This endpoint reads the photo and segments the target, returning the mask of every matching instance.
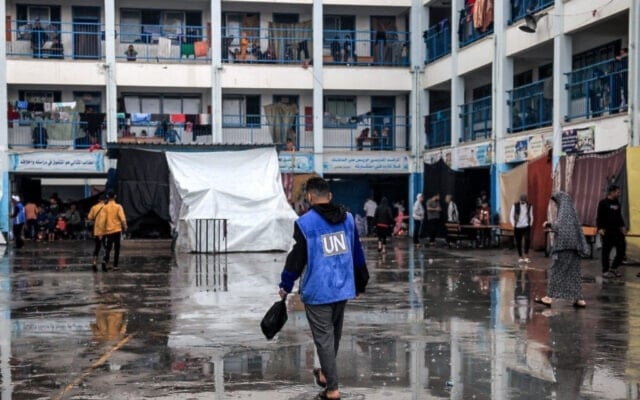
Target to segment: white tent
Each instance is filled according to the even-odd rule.
[[[170,172],[170,212],[171,220],[178,233],[177,251],[188,252],[196,250],[196,219],[228,219],[227,249],[232,252],[247,251],[289,250],[292,242],[293,225],[297,216],[287,202],[282,186],[277,155],[273,148],[261,148],[243,151],[217,152],[167,152],[166,156]],[[199,244],[201,249],[205,247],[202,236]],[[211,250],[214,246],[211,237],[208,244]]]

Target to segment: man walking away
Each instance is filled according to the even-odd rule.
[[[119,270],[118,264],[119,260],[120,242],[122,232],[127,229],[127,225],[125,215],[122,206],[116,203],[115,198],[115,193],[110,189],[107,194],[108,201],[103,210],[105,214],[103,226],[104,226],[104,233],[106,237],[106,250],[102,265],[102,271],[108,270],[107,266],[109,262],[110,255],[112,248],[114,249],[113,268],[111,268],[115,271]]]
[[[435,243],[435,239],[438,232],[440,221],[440,215],[442,210],[440,203],[440,195],[435,193],[427,202],[427,226],[428,230],[429,244],[432,245]]]
[[[514,204],[513,205],[510,212],[510,222],[514,229],[514,236],[519,257],[518,263],[529,263],[530,261],[528,256],[530,245],[530,233],[533,222],[533,206],[528,202],[528,198],[527,194],[521,194],[520,201]],[[523,240],[524,242],[524,254],[523,251]]]
[[[622,277],[617,268],[621,265],[625,255],[625,245],[626,225],[623,218],[619,199],[621,192],[620,187],[612,184],[609,188],[607,197],[601,200],[598,205],[596,221],[598,232],[601,236],[602,242],[602,249],[601,260],[603,277],[607,278]],[[614,247],[616,250],[616,254],[612,264],[610,266],[610,252]]]
[[[90,210],[87,216],[87,220],[93,222],[93,229],[94,247],[92,265],[93,271],[97,273],[97,259],[101,249],[105,244],[105,231],[104,233],[106,212],[103,210],[106,205],[106,196],[103,196]],[[103,271],[106,271],[106,264],[103,264]]]
[[[18,195],[11,195],[11,201],[13,205],[13,210],[11,215],[13,224],[13,234],[15,246],[16,249],[20,249],[24,246],[23,234],[23,230],[26,218],[23,204],[22,204]]]
[[[420,236],[422,228],[422,224],[424,219],[425,210],[422,204],[423,200],[423,197],[421,193],[418,193],[413,207],[413,211],[412,215],[414,220],[413,241],[414,245],[420,246]]]
[[[32,241],[36,239],[37,229],[37,220],[39,212],[38,206],[32,201],[28,201],[24,207],[26,220],[27,230],[27,237]]]
[[[332,196],[328,183],[322,178],[315,177],[308,180],[306,198],[312,208],[297,220],[294,226],[294,246],[288,255],[279,286],[281,299],[292,291],[295,280],[302,276],[300,292],[320,362],[321,368],[314,370],[315,382],[326,389],[318,397],[325,399],[340,399],[340,394],[336,358],[341,337],[345,307],[348,300],[359,297],[364,291],[369,278],[363,252],[354,222],[353,216],[342,207],[331,203]]]
[[[375,212],[377,207],[377,203],[370,196],[366,201],[363,209],[365,213],[367,221],[367,234],[370,236],[374,235],[375,217]]]

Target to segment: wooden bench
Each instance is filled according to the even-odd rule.
[[[446,223],[445,225],[447,230],[446,235],[446,240],[449,246],[452,247],[452,243],[456,243],[459,241],[469,241],[472,246],[476,246],[476,238],[469,235],[468,232],[464,232],[460,224],[454,223]]]
[[[595,254],[594,250],[596,241],[597,233],[597,228],[589,226],[582,226],[582,230],[588,244],[590,248],[590,252],[589,256],[592,260]],[[545,256],[549,256],[551,252],[551,242],[549,239],[550,234],[552,231],[546,228],[545,233]]]
[[[497,234],[498,238],[498,243],[499,247],[502,244],[503,238],[508,238],[512,249],[514,246],[514,230],[513,226],[509,223],[500,223],[499,226]]]

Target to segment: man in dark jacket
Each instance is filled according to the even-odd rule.
[[[317,385],[326,388],[319,396],[323,399],[340,399],[336,358],[341,336],[345,307],[348,300],[359,297],[364,291],[369,278],[362,248],[352,215],[342,207],[331,203],[332,197],[328,183],[322,178],[314,177],[307,181],[306,199],[312,208],[297,220],[294,226],[294,247],[288,255],[284,269],[281,275],[280,295],[283,299],[292,291],[294,283],[304,272],[300,287],[300,293],[322,368],[314,370]]]
[[[626,247],[625,241],[626,227],[622,214],[619,199],[621,191],[618,185],[611,185],[608,190],[608,194],[606,198],[602,199],[599,203],[597,211],[597,228],[602,240],[602,251],[601,260],[603,277],[610,278],[622,276],[616,269],[621,265],[625,255]],[[616,254],[610,269],[610,252],[615,246]]]

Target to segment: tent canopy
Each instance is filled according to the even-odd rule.
[[[196,249],[195,225],[197,219],[228,219],[227,247],[229,251],[249,251],[288,250],[291,245],[294,221],[297,217],[287,202],[282,186],[277,155],[273,148],[261,148],[245,151],[201,153],[166,152],[166,156],[170,172],[170,209],[171,219],[178,233],[178,249],[184,251],[192,251]]]

